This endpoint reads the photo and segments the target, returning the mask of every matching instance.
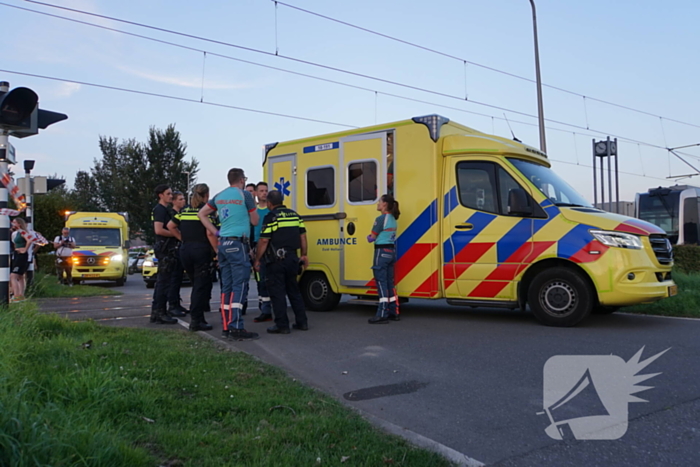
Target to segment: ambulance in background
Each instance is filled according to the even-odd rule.
[[[547,325],[574,326],[592,312],[609,313],[623,306],[653,302],[675,294],[678,290],[671,278],[672,252],[666,233],[654,224],[594,208],[554,172],[546,155],[531,146],[474,130],[435,114],[403,121],[269,145],[264,148],[264,173],[270,189],[282,191],[287,206],[298,211],[306,223],[310,265],[299,281],[309,310],[333,310],[343,293],[363,297],[377,295],[371,267],[374,246],[365,240],[377,215],[376,206],[380,195],[390,192],[400,203],[401,215],[398,223],[396,281],[399,298],[445,299],[454,306],[530,308],[538,320]]]
[[[65,226],[70,228],[70,235],[75,238],[76,246],[72,255],[73,266],[72,273],[73,281],[76,285],[85,280],[100,280],[115,281],[117,286],[123,286],[127,279],[128,269],[129,230],[128,225],[128,213],[92,212],[66,212],[66,219]]]

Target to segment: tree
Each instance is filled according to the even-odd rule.
[[[42,233],[47,240],[51,241],[55,236],[60,234],[61,230],[65,224],[65,211],[70,211],[75,210],[78,206],[74,195],[63,184],[45,194],[33,195],[33,209],[34,229]],[[50,178],[60,178],[55,175]]]
[[[73,194],[76,204],[76,210],[89,212],[94,211],[101,211],[101,208],[97,194],[98,190],[96,181],[92,178],[90,174],[84,171],[78,171],[75,178]]]
[[[174,125],[170,125],[164,130],[150,127],[147,143],[140,143],[134,139],[120,141],[116,138],[100,136],[99,145],[102,156],[100,160],[95,159],[89,174],[85,172],[79,172],[76,176],[75,194],[81,205],[93,209],[115,212],[128,212],[130,217],[130,229],[132,238],[138,236],[144,238],[151,244],[155,240],[151,220],[151,211],[156,201],[154,192],[157,185],[165,184],[185,192],[187,179],[183,172],[188,171],[193,181],[198,171],[198,161],[194,158],[190,161],[186,161],[186,147]]]

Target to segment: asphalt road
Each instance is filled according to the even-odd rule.
[[[343,302],[335,312],[309,314],[310,331],[294,331],[289,335],[266,335],[265,329],[270,323],[253,324],[252,318],[257,315],[257,300],[251,300],[252,305],[246,318],[246,329],[261,333],[260,340],[228,344],[288,371],[291,375],[330,394],[380,422],[387,422],[410,436],[418,434],[467,456],[466,462],[513,466],[616,465],[700,465],[700,320],[675,319],[618,314],[591,317],[576,328],[555,328],[540,326],[529,313],[448,307],[443,301],[414,301],[401,307],[402,320],[384,325],[368,325],[366,320],[373,315],[373,308]],[[593,384],[550,413],[558,421],[593,415],[615,416],[623,437],[613,440],[554,440],[544,432],[550,421],[543,407],[543,380],[551,391],[567,369],[578,375],[578,360],[559,357],[564,367],[548,373],[543,369],[550,356],[621,356],[597,358],[598,370],[590,370]],[[152,292],[135,276],[131,276],[120,296],[42,301],[42,309],[75,319],[92,318],[106,325],[182,330],[180,326],[148,324]],[[634,395],[649,402],[631,402],[610,399],[613,390],[634,383],[629,364],[615,367],[613,363],[628,362],[643,347],[642,361],[665,350],[669,350],[637,374],[661,374],[639,384],[653,388]],[[210,336],[220,337],[221,323],[216,312],[206,316],[215,327]],[[600,413],[600,399],[606,399],[607,414]],[[189,304],[189,288],[182,288],[183,300]],[[560,392],[547,406],[559,399]],[[624,421],[630,419],[625,433]]]

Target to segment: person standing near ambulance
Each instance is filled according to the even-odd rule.
[[[198,217],[208,231],[219,236],[218,251],[218,261],[221,272],[222,312],[223,336],[236,340],[246,340],[257,339],[259,334],[245,331],[242,308],[246,300],[246,285],[250,278],[251,272],[250,252],[248,242],[251,223],[254,227],[259,221],[253,196],[245,189],[246,178],[243,169],[233,167],[228,173],[229,187],[210,199],[206,205],[199,210]],[[215,212],[217,213],[221,227],[219,232],[207,216]]]
[[[184,268],[179,251],[181,246],[181,240],[178,238],[177,247],[174,255],[175,263],[172,271],[168,293],[168,313],[174,316],[181,316],[180,313],[185,314],[190,311],[182,306],[182,300],[180,296],[180,291],[184,273]],[[173,191],[172,197],[171,218],[172,219],[183,210],[187,202],[182,192],[178,191]]]
[[[260,315],[252,320],[256,323],[270,321],[273,319],[272,312],[271,298],[267,288],[265,273],[265,265],[261,264],[259,270],[255,272],[259,302]],[[257,244],[259,240],[263,225],[263,220],[270,211],[268,207],[267,199],[268,191],[268,183],[261,181],[256,185],[256,195],[258,202],[257,210],[260,221],[254,228],[253,237],[253,242],[254,252],[257,252]]]
[[[213,329],[204,317],[204,311],[209,308],[212,277],[210,268],[217,246],[217,238],[204,227],[198,216],[198,211],[209,201],[209,187],[205,184],[197,184],[193,188],[191,205],[186,206],[179,211],[168,224],[168,230],[174,233],[181,241],[180,250],[181,263],[184,267],[192,282],[190,308],[191,314],[190,331],[207,331]]]
[[[303,221],[297,213],[283,205],[283,195],[277,190],[271,190],[267,198],[270,211],[264,220],[264,224],[258,242],[256,254],[255,269],[259,271],[262,262],[265,262],[266,285],[270,293],[275,325],[267,329],[268,334],[290,334],[289,321],[287,314],[287,297],[295,316],[295,322],[292,329],[308,331],[308,324],[304,301],[300,293],[297,277],[300,273],[299,269],[308,267],[306,230]],[[297,250],[302,254],[297,257]]]
[[[391,194],[384,194],[380,199],[377,205],[377,209],[382,214],[376,218],[371,232],[367,238],[369,243],[375,242],[375,247],[372,267],[379,297],[379,301],[376,316],[367,320],[371,324],[386,324],[389,320],[400,321],[397,305],[394,280],[394,268],[396,261],[395,243],[397,227],[397,220],[400,215],[399,204]]]
[[[158,203],[153,209],[151,217],[155,235],[154,253],[158,262],[158,271],[153,295],[152,312],[149,322],[163,324],[175,324],[179,322],[167,313],[167,300],[174,260],[172,251],[176,240],[172,232],[167,230],[167,226],[171,218],[171,213],[168,206],[172,200],[172,191],[169,186],[162,184],[155,187],[155,194],[158,198]]]

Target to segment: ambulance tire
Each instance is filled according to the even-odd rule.
[[[303,299],[307,309],[311,311],[332,311],[340,303],[341,294],[334,293],[326,276],[323,272],[307,272],[302,277],[300,283],[300,288]]]
[[[125,277],[121,278],[116,280],[116,285],[117,287],[121,287],[125,285],[126,279]]]
[[[553,267],[542,271],[532,280],[528,292],[528,301],[530,308],[535,316],[541,323],[549,326],[566,327],[574,326],[589,315],[592,311],[594,294],[589,283],[581,273],[566,267]]]
[[[73,285],[79,285],[81,284],[81,280],[75,279],[72,280]]]

